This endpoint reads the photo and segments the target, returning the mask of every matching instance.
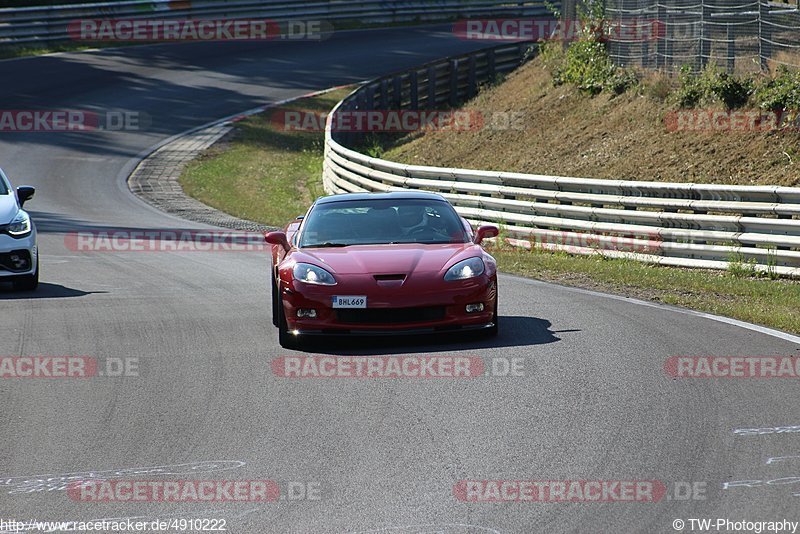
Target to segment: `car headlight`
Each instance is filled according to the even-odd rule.
[[[319,285],[336,285],[336,281],[331,273],[324,269],[310,264],[302,263],[298,263],[294,266],[293,273],[294,279],[305,283]]]
[[[470,279],[482,275],[485,271],[485,266],[483,260],[477,257],[473,257],[462,261],[452,266],[447,272],[443,278],[447,281],[453,281]]]
[[[31,221],[29,216],[24,210],[20,210],[13,220],[6,226],[6,230],[12,237],[23,237],[31,233]]]

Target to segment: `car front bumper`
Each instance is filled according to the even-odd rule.
[[[35,274],[38,257],[37,235],[35,229],[28,236],[20,238],[15,238],[5,234],[0,234],[0,281],[5,278],[11,278],[23,275]]]
[[[432,287],[428,284],[408,280],[404,284],[391,287],[381,287],[368,278],[343,281],[334,286],[317,286],[295,282],[290,288],[282,284],[282,298],[289,331],[298,335],[391,335],[406,334],[410,335],[454,331],[489,329],[493,326],[497,294],[496,277],[483,276],[471,280],[455,282],[443,282]],[[367,296],[367,308],[357,310],[333,309],[333,296],[362,295]],[[318,315],[314,318],[300,318],[297,314],[300,309],[314,309]],[[466,311],[467,304],[483,304],[483,311],[470,313]]]

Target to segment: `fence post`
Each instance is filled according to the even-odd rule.
[[[769,7],[766,0],[758,0],[758,32],[760,66],[763,72],[769,70],[769,60],[771,56],[771,47],[772,33],[769,24],[765,24],[765,20],[769,14]]]
[[[666,54],[667,34],[666,13],[666,9],[663,4],[659,3],[657,9],[655,33],[656,37],[656,69],[663,69],[666,64]]]
[[[733,29],[733,25],[729,23],[727,26],[726,36],[727,42],[727,68],[728,72],[732,74],[735,69],[736,54],[736,50],[735,33]]]
[[[710,18],[710,10],[706,0],[703,0],[701,4],[701,27],[699,47],[699,53],[698,64],[699,70],[702,70],[706,65],[711,54],[710,45],[711,47],[711,41],[709,33],[710,29],[710,25],[707,24]]]
[[[570,29],[575,23],[577,17],[576,0],[562,0],[561,5],[561,24],[562,46],[567,49],[569,43],[566,37]]]

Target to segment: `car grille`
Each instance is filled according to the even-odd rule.
[[[379,308],[369,309],[340,309],[336,310],[336,317],[338,322],[349,324],[397,324],[421,322],[440,320],[445,317],[445,307],[418,307],[416,308],[393,308],[383,309]]]
[[[24,272],[30,270],[32,265],[30,252],[27,250],[18,250],[5,253],[0,253],[0,270],[3,270],[13,272]]]

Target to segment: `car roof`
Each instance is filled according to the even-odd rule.
[[[316,204],[325,204],[345,201],[372,200],[389,200],[406,199],[431,200],[447,202],[445,198],[438,194],[429,192],[408,190],[410,191],[398,191],[383,193],[348,193],[321,197],[316,200]]]

